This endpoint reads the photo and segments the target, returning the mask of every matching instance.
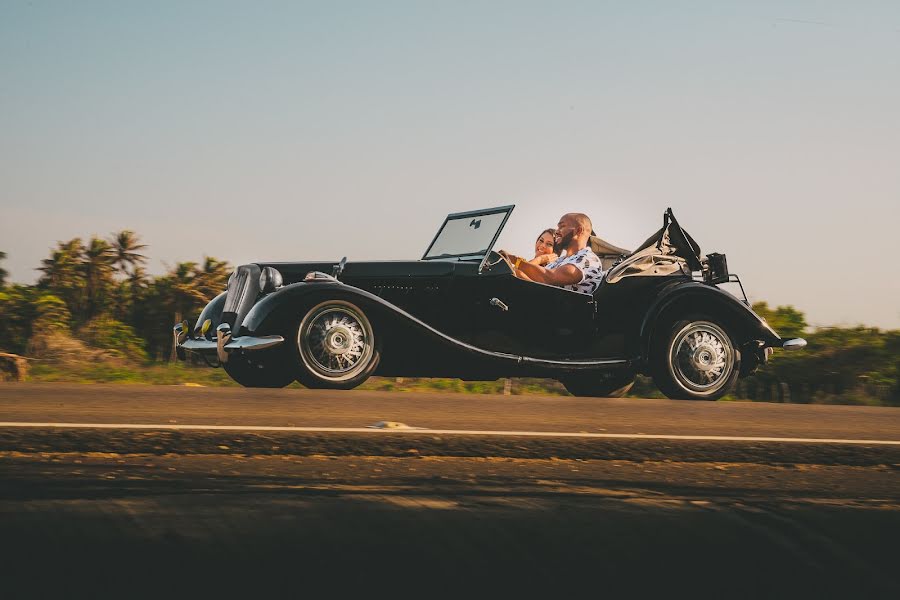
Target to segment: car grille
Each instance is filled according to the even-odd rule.
[[[233,331],[237,334],[243,319],[255,303],[259,292],[259,282],[260,268],[255,265],[244,265],[237,268],[235,275],[229,282],[227,289],[227,294],[223,311],[223,321],[231,326]]]

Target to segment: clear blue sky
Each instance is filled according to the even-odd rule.
[[[895,249],[900,225],[900,2],[647,2],[122,2],[28,2],[0,0],[0,246],[14,281],[34,282],[36,268],[57,240],[134,228],[150,246],[151,273],[179,260],[200,260],[204,253],[237,263],[255,260],[419,258],[446,213],[511,203],[518,205],[500,244],[516,252],[528,252],[538,232],[572,209],[590,214],[601,237],[632,248],[658,228],[667,205],[707,251],[727,252],[730,269],[741,274],[752,298],[796,305],[817,325],[861,323],[900,328],[900,266]]]

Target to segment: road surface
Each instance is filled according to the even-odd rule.
[[[598,594],[693,594],[732,597],[897,597],[900,587],[896,566],[900,511],[900,409],[891,408],[553,397],[128,386],[0,384],[0,535],[7,588],[27,597],[89,590],[93,596],[154,595],[173,592],[270,594],[315,589],[412,594],[498,589],[505,594],[540,591],[557,595],[587,588]]]

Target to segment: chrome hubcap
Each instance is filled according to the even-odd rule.
[[[328,353],[335,355],[342,355],[348,353],[352,348],[354,339],[357,337],[362,338],[361,334],[355,335],[355,332],[351,332],[350,329],[342,325],[333,326],[329,331],[327,324],[321,327],[326,330],[323,344]]]
[[[673,372],[681,384],[691,391],[700,392],[714,392],[726,384],[734,368],[734,350],[727,334],[715,324],[706,322],[696,322],[688,325],[676,336],[673,342],[670,355]]]
[[[343,380],[351,378],[364,369],[368,365],[373,353],[373,336],[370,324],[363,314],[350,304],[327,303],[312,310],[301,324],[298,341],[304,363],[319,375],[334,380]]]

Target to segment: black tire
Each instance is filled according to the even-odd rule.
[[[561,382],[572,395],[578,397],[590,397],[617,398],[625,396],[635,383],[635,373],[626,371],[624,372],[606,372],[575,375],[562,379]]]
[[[295,378],[291,369],[283,361],[271,356],[268,361],[252,362],[241,355],[231,355],[223,367],[229,376],[244,387],[261,388],[282,388],[293,382]]]
[[[375,332],[367,316],[358,306],[343,300],[327,300],[309,309],[294,329],[293,346],[296,365],[295,378],[306,387],[316,389],[352,389],[366,381],[376,369],[380,358]]]
[[[663,394],[672,399],[701,400],[717,400],[732,390],[739,376],[741,367],[741,357],[736,339],[726,324],[717,319],[704,316],[695,316],[663,324],[655,336],[650,355],[651,371],[654,382]]]

